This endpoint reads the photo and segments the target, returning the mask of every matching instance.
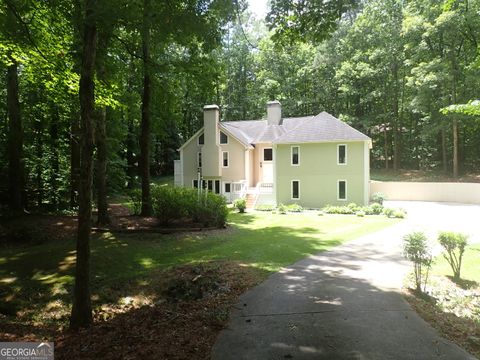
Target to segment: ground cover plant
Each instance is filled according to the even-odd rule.
[[[74,335],[65,332],[70,308],[75,250],[73,238],[59,239],[38,244],[26,244],[2,248],[0,259],[0,330],[0,340],[51,338],[60,339],[59,354],[78,347],[78,341],[83,341],[89,336],[96,338],[106,334],[105,341],[89,340],[93,348],[107,352],[106,342],[113,341],[116,331],[126,324],[139,329],[139,344],[151,343],[148,337],[172,339],[168,331],[183,331],[173,327],[182,326],[189,332],[189,322],[206,323],[208,337],[223,326],[228,307],[237,295],[262,279],[268,274],[309,255],[338,245],[343,242],[393,224],[396,220],[383,217],[368,217],[364,218],[327,215],[321,218],[314,212],[306,212],[288,217],[288,225],[282,216],[268,212],[242,213],[229,214],[229,227],[225,229],[174,235],[113,233],[97,233],[92,240],[92,297],[94,306],[95,326],[90,330]],[[147,321],[151,314],[165,315],[153,332],[136,324],[136,320],[152,324]],[[227,275],[201,267],[205,262],[213,267],[228,268],[232,271]],[[198,283],[200,287],[191,291],[182,284]],[[183,281],[178,274],[183,272],[194,274]],[[171,277],[171,282],[157,282],[158,278]],[[186,348],[200,345],[186,340]],[[193,335],[198,342],[207,341],[203,338]],[[192,319],[189,310],[198,315]],[[158,346],[166,345],[162,339]],[[188,266],[179,271],[178,266]],[[172,297],[180,299],[172,303]],[[220,309],[218,314],[212,307]],[[212,288],[210,282],[217,282]]]

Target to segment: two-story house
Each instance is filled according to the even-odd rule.
[[[267,120],[220,121],[219,107],[215,105],[204,106],[204,126],[179,148],[180,158],[175,164],[175,184],[180,186],[195,187],[201,186],[209,190],[226,196],[230,202],[239,197],[247,197],[254,203],[284,204],[297,203],[305,207],[318,208],[327,204],[344,204],[352,202],[359,204],[367,204],[369,199],[369,152],[371,145],[370,138],[330,114],[323,112],[318,115],[292,118],[282,118],[281,104],[277,100],[267,103]]]

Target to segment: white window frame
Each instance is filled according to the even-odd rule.
[[[229,151],[222,151],[222,168],[229,168],[230,163],[229,158]],[[224,165],[224,154],[227,154],[227,166]]]
[[[337,144],[337,165],[343,165],[341,166],[347,165],[348,161],[347,158],[348,148],[347,144]],[[345,161],[344,163],[340,163],[340,156],[339,152],[340,146],[344,146],[345,148]]]
[[[291,180],[291,185],[290,189],[291,193],[291,200],[300,200],[301,196],[301,187],[300,180],[294,179],[295,180]],[[293,184],[294,182],[298,182],[298,198],[294,198],[293,195]]]
[[[222,145],[228,145],[229,143],[229,137],[225,132],[221,131],[219,131],[219,144]],[[226,137],[227,141],[224,143],[220,142],[222,141],[222,135],[220,134],[224,134]]]
[[[300,146],[296,145],[292,146],[291,147],[291,157],[290,155],[291,162],[291,166],[300,166]],[[296,164],[293,163],[293,148],[297,148],[298,150],[298,163]]]
[[[202,164],[203,166],[202,161],[203,163],[202,159],[203,161],[202,156],[202,152],[197,152],[197,166],[198,168],[202,168]]]
[[[343,179],[339,179],[341,180],[337,180],[337,201],[347,201],[348,197],[348,187],[347,180]],[[343,199],[340,198],[340,191],[339,193],[340,187],[340,182],[344,182],[345,184],[345,198]]]
[[[262,160],[263,162],[267,162],[269,163],[273,162],[273,147],[264,147],[262,151]],[[271,149],[272,151],[272,159],[270,160],[265,160],[265,150],[267,149]]]
[[[199,146],[203,146],[204,144],[200,144],[199,140],[202,135],[204,136],[204,133],[202,133],[198,135],[197,140],[197,145]],[[205,143],[205,137],[204,139],[204,143]]]

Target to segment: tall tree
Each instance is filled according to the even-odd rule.
[[[13,49],[8,50],[7,85],[7,101],[8,123],[8,167],[9,189],[9,200],[10,210],[14,213],[20,213],[24,207],[23,194],[24,188],[23,153],[23,134],[21,112],[19,98],[18,63]],[[20,25],[18,23],[19,19],[17,10],[12,3],[7,2],[6,31],[15,40]]]
[[[152,9],[151,8],[151,0],[143,0],[143,18],[141,35],[142,39],[143,82],[142,105],[141,136],[140,134],[140,161],[139,161],[141,173],[142,204],[141,213],[144,216],[150,216],[152,213],[152,208],[150,190],[150,112],[151,90],[151,71],[150,48],[150,38]]]
[[[92,313],[90,293],[90,247],[92,191],[92,184],[94,140],[94,81],[97,31],[96,22],[96,0],[85,0],[85,16],[83,22],[83,45],[79,91],[81,115],[81,135],[80,139],[81,145],[80,180],[79,193],[79,204],[75,275],[74,298],[70,322],[70,328],[75,329],[91,325],[92,320]]]

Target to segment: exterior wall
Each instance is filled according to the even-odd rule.
[[[253,151],[253,184],[250,186],[256,186],[258,182],[262,181],[263,177],[262,167],[261,166],[261,162],[263,162],[263,152],[264,148],[273,148],[273,144],[264,143],[266,144],[257,144],[255,145],[255,149]],[[275,165],[275,156],[273,159],[273,168]]]
[[[229,155],[229,167],[227,168],[221,167],[221,172],[222,180],[228,182],[244,180],[246,179],[245,168],[245,147],[239,142],[235,139],[228,135],[228,144],[220,145],[221,150],[220,157],[220,162],[223,162],[222,151],[228,151]]]
[[[371,181],[370,186],[371,195],[377,192],[383,193],[388,200],[409,200],[424,201],[447,202],[455,202],[471,204],[480,204],[480,183],[444,183],[422,182],[385,182]]]
[[[192,187],[192,181],[197,178],[197,168],[198,170],[197,161],[197,153],[202,151],[202,146],[198,146],[198,137],[202,133],[198,133],[181,151],[182,166],[183,178],[183,186],[188,187]],[[202,161],[204,155],[202,153]]]
[[[319,208],[327,204],[342,205],[354,202],[358,204],[367,204],[366,196],[369,184],[365,179],[367,175],[365,167],[369,167],[368,157],[365,153],[368,142],[333,142],[331,143],[278,144],[275,149],[276,165],[276,185],[277,203],[289,204],[298,203],[305,207]],[[347,144],[347,165],[337,165],[337,148],[338,144]],[[347,200],[337,200],[338,190],[338,180],[347,180]],[[300,166],[291,166],[291,146],[300,146]],[[291,200],[291,180],[300,180],[300,200]]]
[[[219,149],[220,157],[219,161],[220,173],[216,175],[205,173],[205,163],[208,162],[208,156],[211,156],[209,152],[205,152],[206,146],[206,137],[205,140],[205,145],[198,145],[198,138],[203,132],[199,132],[181,151],[183,182],[183,186],[191,187],[194,179],[197,179],[197,157],[198,152],[202,152],[202,176],[206,179],[221,179],[225,182],[234,182],[246,179],[245,168],[246,170],[245,159],[246,155],[250,156],[250,150],[247,154],[244,145],[228,135],[228,144],[223,145],[219,145]],[[229,151],[229,168],[223,168],[222,166],[222,151]]]

